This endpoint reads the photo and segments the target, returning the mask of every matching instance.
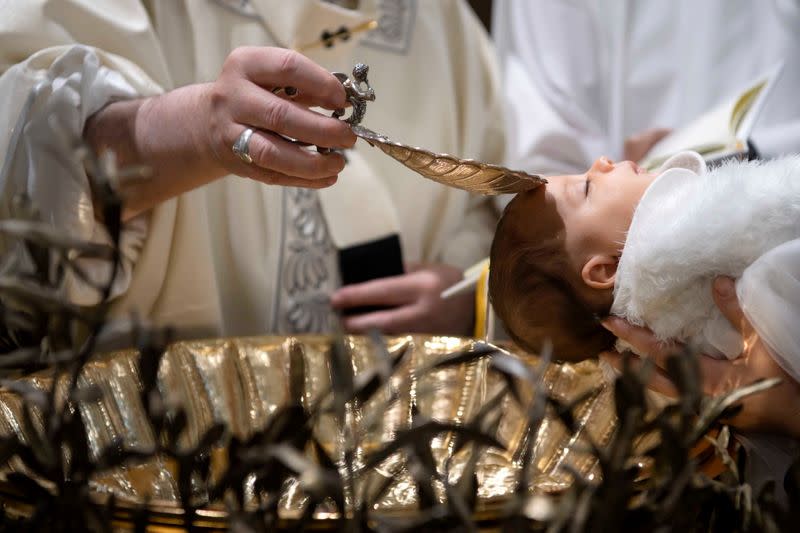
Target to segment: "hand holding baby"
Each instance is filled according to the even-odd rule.
[[[742,356],[732,360],[700,356],[699,362],[703,379],[703,389],[706,394],[712,396],[720,395],[763,378],[779,377],[783,380],[781,384],[764,392],[748,396],[742,403],[742,410],[728,422],[740,431],[770,432],[786,434],[796,438],[800,437],[800,421],[796,415],[800,412],[800,385],[778,365],[763,342],[744,315],[736,297],[734,281],[727,277],[719,277],[714,282],[713,297],[717,306],[723,314],[740,333],[745,341]],[[652,375],[651,388],[669,396],[677,396],[677,390],[663,372],[668,357],[682,351],[682,346],[675,343],[666,344],[658,340],[654,334],[646,328],[635,326],[618,317],[610,317],[601,322],[609,331],[632,346],[639,352],[652,358],[659,370]],[[621,369],[623,356],[617,352],[604,352],[601,357],[616,367]]]

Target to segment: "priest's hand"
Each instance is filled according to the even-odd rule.
[[[800,436],[800,385],[777,364],[760,338],[744,315],[737,299],[734,282],[731,278],[720,277],[715,280],[713,291],[715,303],[732,325],[742,334],[744,341],[744,350],[740,357],[732,360],[714,358],[701,355],[699,360],[704,392],[711,396],[719,395],[749,384],[759,379],[778,377],[782,379],[782,383],[766,391],[746,397],[742,403],[743,409],[728,422],[741,431],[761,431],[782,433],[796,438]],[[658,372],[654,372],[650,385],[654,390],[670,396],[677,396],[677,390],[663,372],[668,357],[682,352],[682,346],[662,343],[648,329],[634,326],[620,318],[615,317],[604,320],[603,325],[617,336],[632,345],[638,352],[648,354],[656,364]],[[622,365],[622,356],[615,352],[606,352],[600,355],[619,369]]]
[[[331,184],[345,165],[341,154],[324,154],[303,148],[289,141],[285,137],[322,147],[342,149],[352,147],[356,139],[349,125],[341,121],[310,110],[311,105],[334,110],[346,106],[344,87],[332,74],[301,54],[280,48],[242,47],[236,49],[227,57],[217,80],[207,85],[198,106],[199,115],[203,117],[203,124],[198,124],[198,151],[229,173],[245,176],[270,184],[317,188]],[[230,148],[248,127],[255,130],[248,143],[252,163],[244,163]],[[283,90],[286,86],[294,89],[288,95]]]
[[[409,333],[429,333],[451,335],[470,335],[474,316],[474,297],[473,293],[456,296],[443,301],[440,295],[442,291],[463,278],[462,271],[455,267],[443,264],[431,264],[412,269],[403,275],[378,279],[342,287],[332,295],[331,302],[334,308],[341,311],[364,306],[379,306],[387,309],[344,317],[343,324],[347,332],[360,333],[374,328],[386,334]]]
[[[151,179],[135,181],[124,190],[125,218],[129,218],[166,200],[228,174],[244,176],[267,184],[316,188],[331,186],[346,162],[338,153],[323,154],[297,145],[286,138],[328,148],[349,148],[357,140],[347,123],[310,110],[312,106],[334,109],[346,106],[345,92],[340,82],[330,73],[301,54],[280,48],[258,47],[241,47],[228,56],[216,81],[185,86],[155,97],[112,103],[90,117],[84,132],[84,138],[95,151],[114,150],[120,165],[143,165],[151,169]],[[232,146],[249,127],[254,131],[246,143],[251,162],[247,162],[233,151]],[[288,94],[279,88],[296,88]]]

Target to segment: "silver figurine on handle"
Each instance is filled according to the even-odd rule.
[[[331,73],[342,83],[346,93],[346,98],[352,107],[351,116],[343,120],[352,126],[360,124],[366,114],[367,102],[375,101],[375,94],[374,90],[370,85],[367,79],[369,68],[366,64],[358,63],[354,67],[352,73],[352,79],[345,74],[340,72],[335,72]],[[333,112],[333,117],[340,118],[345,114],[345,109],[338,109]]]

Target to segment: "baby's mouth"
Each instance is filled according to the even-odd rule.
[[[634,162],[632,161],[626,161],[622,163],[629,165],[628,166],[634,171],[634,173],[638,175],[643,173],[646,171]]]

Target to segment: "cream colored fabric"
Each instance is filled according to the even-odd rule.
[[[371,36],[369,44],[359,42],[363,33],[331,47],[310,47],[305,53],[328,69],[349,72],[355,60],[366,61],[379,100],[368,109],[365,125],[407,142],[463,156],[499,161],[504,147],[499,127],[499,93],[488,40],[464,1],[433,1],[361,2],[361,11],[352,11],[317,0],[226,2],[222,0],[181,0],[142,2],[138,0],[21,0],[6,2],[0,22],[0,95],[5,103],[0,112],[0,164],[9,158],[8,147],[28,92],[75,43],[86,45],[104,67],[117,72],[139,95],[215,79],[228,52],[240,45],[306,46],[319,40],[322,31],[356,26],[377,17],[389,31]],[[247,334],[274,330],[283,218],[283,189],[230,176],[161,205],[149,214],[149,232],[137,257],[129,257],[135,266],[127,293],[116,300],[115,313],[124,313],[133,308],[157,322],[173,324],[195,334]],[[360,237],[342,228],[355,224],[388,232],[398,223],[406,261],[442,261],[465,267],[486,254],[494,225],[494,213],[487,201],[429,183],[360,142],[334,193],[319,195],[332,235],[351,240]],[[369,211],[333,209],[328,205],[339,195],[372,203]],[[46,48],[48,60],[11,69]],[[85,231],[94,232],[93,217],[85,216]],[[364,181],[370,181],[375,194],[362,194]],[[60,172],[50,172],[47,179],[57,180]]]
[[[382,4],[405,4],[416,7],[407,52],[401,53],[363,44],[356,48],[353,58],[371,65],[370,76],[378,98],[368,109],[364,125],[401,142],[441,152],[498,163],[504,154],[502,99],[493,49],[480,23],[465,2],[453,0],[421,0],[414,2],[383,0]],[[360,141],[357,148],[386,185],[398,210],[404,254],[407,261],[442,261],[465,269],[488,255],[497,215],[486,198],[472,196],[423,179]]]

